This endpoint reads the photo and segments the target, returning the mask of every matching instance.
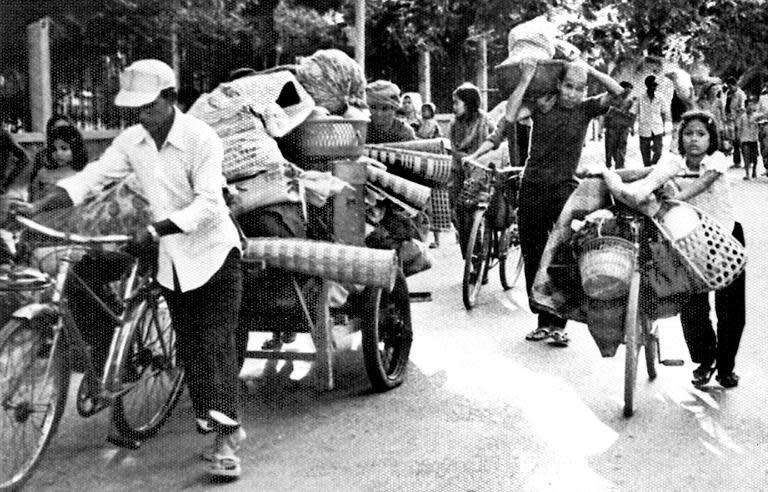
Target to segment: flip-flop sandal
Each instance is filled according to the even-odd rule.
[[[569,336],[565,331],[561,330],[552,330],[548,339],[547,342],[549,345],[559,347],[567,347],[569,344]]]
[[[224,456],[216,454],[215,459],[208,470],[208,474],[214,477],[233,478],[239,478],[242,472],[240,458],[236,456]]]
[[[561,330],[553,330],[551,333],[547,342],[550,345],[558,347],[567,347],[569,343],[569,339],[568,334]]]
[[[529,341],[540,341],[546,339],[550,337],[550,330],[545,327],[539,327],[533,331],[532,331],[525,336],[525,339]]]

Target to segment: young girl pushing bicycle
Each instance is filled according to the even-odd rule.
[[[727,157],[719,150],[719,129],[712,114],[705,111],[691,111],[683,114],[678,141],[680,157],[670,154],[664,155],[649,176],[638,182],[625,187],[630,199],[638,203],[648,203],[654,201],[653,191],[679,171],[699,173],[699,177],[679,189],[667,187],[665,191],[672,198],[692,204],[716,220],[732,233],[734,238],[744,245],[744,233],[741,223],[736,220],[730,195],[727,171],[731,165]],[[725,388],[738,386],[739,377],[734,373],[735,360],[745,323],[745,275],[743,271],[729,286],[715,292],[715,310],[717,317],[717,334],[713,329],[709,316],[710,312],[708,293],[693,294],[681,310],[681,322],[685,339],[693,362],[700,364],[693,372],[692,385],[699,387],[707,384],[716,370],[718,374],[716,379]],[[603,170],[607,182],[618,178],[612,171]]]

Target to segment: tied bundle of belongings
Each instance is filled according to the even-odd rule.
[[[506,97],[512,92],[519,82],[521,74],[519,66],[520,62],[525,59],[534,59],[538,61],[536,72],[525,94],[525,99],[533,100],[557,90],[557,83],[567,62],[577,59],[580,54],[580,50],[570,43],[558,37],[559,33],[557,27],[547,20],[543,15],[513,27],[508,33],[508,58],[495,67],[496,80],[502,95]]]
[[[303,201],[303,195],[298,172],[284,157],[275,138],[284,136],[305,120],[314,107],[314,102],[290,71],[284,70],[244,77],[220,85],[211,93],[202,95],[188,112],[208,123],[221,138],[224,148],[223,172],[225,178],[240,194],[240,213],[276,203]]]

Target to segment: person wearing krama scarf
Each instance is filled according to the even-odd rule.
[[[367,144],[375,144],[415,140],[415,131],[407,124],[396,117],[396,112],[400,107],[400,88],[390,81],[378,80],[367,85],[366,90],[366,101],[371,113],[371,119],[367,133]]]

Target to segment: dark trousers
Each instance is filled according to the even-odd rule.
[[[710,312],[709,298],[707,293],[694,295],[681,310],[681,322],[684,336],[693,363],[710,364],[715,360],[719,375],[726,375],[733,371],[736,357],[745,323],[745,273],[741,273],[728,287],[715,292],[715,310],[717,317],[717,335],[713,329],[709,316]],[[744,245],[744,234],[741,224],[737,222],[734,227],[733,236]]]
[[[765,127],[765,125],[761,125],[759,133],[759,148],[764,168],[764,170],[768,175],[768,131]]]
[[[750,173],[756,176],[756,170],[758,155],[758,142],[742,142],[741,147],[743,158],[746,177],[750,177]]]
[[[163,289],[169,308],[174,329],[176,333],[178,355],[185,368],[187,384],[196,418],[207,419],[209,410],[216,410],[238,422],[239,395],[238,370],[235,337],[242,292],[242,277],[239,251],[233,248],[220,268],[205,285],[183,293],[177,286],[175,290]]]
[[[739,138],[735,137],[733,141],[733,162],[735,167],[740,167],[741,163],[741,142]]]
[[[663,140],[663,135],[654,135],[650,137],[639,137],[639,145],[643,163],[645,167],[651,166],[656,164],[660,158],[662,150]]]
[[[620,169],[624,167],[627,145],[627,143],[629,128],[622,128],[606,127],[605,132],[605,151],[606,167],[611,168],[612,160],[616,165],[616,169]]]
[[[519,202],[518,223],[522,252],[527,293],[530,301],[535,276],[551,230],[556,222],[567,200],[577,185],[571,182],[560,183],[556,185],[548,184],[531,184],[524,179],[521,186]],[[565,326],[566,320],[539,309],[531,303],[531,310],[538,315],[538,326],[561,328]]]

